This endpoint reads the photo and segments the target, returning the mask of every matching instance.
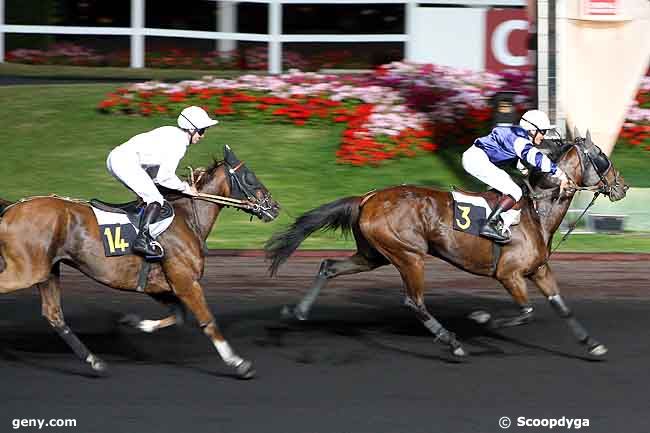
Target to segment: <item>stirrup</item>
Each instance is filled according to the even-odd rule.
[[[480,235],[487,238],[493,240],[498,243],[503,243],[503,244],[511,242],[511,237],[500,231],[499,228],[495,228],[487,224],[479,230]]]
[[[158,260],[164,257],[164,250],[162,246],[158,241],[154,240],[150,240],[149,245],[150,246],[152,250],[156,249],[160,252],[153,255],[147,255],[144,257],[148,260]]]

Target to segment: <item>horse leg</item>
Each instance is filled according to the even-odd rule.
[[[235,369],[240,378],[249,379],[255,375],[255,371],[250,361],[242,359],[232,349],[221,333],[207,304],[202,287],[198,282],[194,281],[189,286],[180,286],[173,284],[175,292],[178,297],[184,304],[196,317],[205,335],[210,339],[220,355],[223,361],[230,367]]]
[[[534,315],[534,310],[529,300],[525,278],[519,273],[508,272],[506,276],[496,275],[501,283],[507,290],[520,308],[520,314],[514,316],[497,318],[493,319],[489,322],[489,326],[496,328],[519,326],[531,322]]]
[[[589,354],[596,356],[601,356],[607,353],[608,349],[592,337],[589,334],[579,321],[575,318],[572,312],[565,303],[559,293],[557,282],[548,264],[543,264],[531,277],[542,293],[546,296],[553,308],[566,322],[572,332],[579,342],[587,347]]]
[[[352,274],[368,271],[376,268],[382,265],[382,263],[373,262],[364,256],[357,252],[356,254],[348,258],[341,260],[326,259],[321,262],[320,268],[309,291],[305,294],[301,300],[295,307],[285,306],[282,311],[283,319],[294,318],[300,320],[307,320],[311,308],[316,299],[329,280],[341,275]]]
[[[453,333],[444,328],[430,312],[429,313],[424,302],[424,260],[422,256],[413,254],[408,254],[395,260],[391,260],[400,272],[406,291],[406,296],[403,304],[415,312],[416,316],[423,324],[437,339],[448,345],[453,355],[461,357],[468,354],[464,349]]]
[[[60,273],[59,264],[55,264],[51,272],[49,279],[44,283],[37,284],[40,291],[42,302],[42,314],[48,321],[58,334],[81,360],[89,364],[94,371],[99,374],[106,374],[107,370],[107,365],[98,357],[90,352],[87,348],[78,338],[68,326],[65,322],[61,306],[60,285]]]
[[[126,314],[118,321],[122,324],[128,325],[147,333],[152,333],[158,330],[175,325],[183,326],[186,316],[186,311],[183,305],[178,298],[171,292],[161,292],[157,293],[147,293],[152,298],[166,306],[171,310],[171,314],[162,319],[156,320],[143,319],[136,314]]]

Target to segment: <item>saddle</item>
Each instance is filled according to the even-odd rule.
[[[452,190],[463,194],[468,196],[484,198],[487,202],[491,209],[494,209],[497,205],[500,199],[503,195],[500,191],[493,189],[483,192],[479,192],[467,191],[452,185]],[[522,210],[524,200],[519,200],[512,209],[517,210]],[[528,188],[525,187],[521,189],[525,192],[522,197],[528,196]]]
[[[140,221],[146,204],[140,199],[129,202],[116,204],[107,202],[97,199],[91,199],[90,204],[94,207],[106,212],[125,214],[133,225],[137,228],[140,227]],[[157,218],[152,222],[154,223],[168,218],[174,214],[172,206],[169,202],[165,201]]]

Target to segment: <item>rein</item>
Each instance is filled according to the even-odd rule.
[[[193,196],[190,198],[206,201],[215,204],[247,210],[253,210],[257,209],[257,206],[249,201],[245,200],[236,199],[224,196],[203,193],[199,192],[197,196]],[[194,176],[194,172],[192,167],[187,167],[190,172],[190,185],[195,186],[197,182],[202,178],[203,172],[195,181]]]
[[[570,189],[574,191],[590,191],[595,193],[591,201],[582,212],[579,216],[569,227],[567,231],[556,245],[552,247],[544,262],[536,269],[538,270],[547,264],[553,254],[560,246],[571,234],[575,229],[580,221],[591,207],[595,204],[595,202],[601,193],[607,193],[612,189],[605,177],[612,167],[611,162],[605,173],[601,174],[588,152],[584,151],[578,146],[574,144],[576,148],[582,167],[582,152],[586,155],[588,159],[601,181],[601,186],[596,185],[588,187],[583,187],[577,186],[576,182],[567,174],[568,179],[571,183]],[[557,188],[553,188],[552,191],[541,193],[531,193],[531,199],[536,200],[552,196]],[[526,184],[530,186],[526,178]]]

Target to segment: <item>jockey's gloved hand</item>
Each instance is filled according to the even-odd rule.
[[[560,196],[562,195],[565,190],[569,188],[571,182],[567,175],[558,167],[555,174],[552,176],[556,178],[560,181]]]
[[[517,168],[523,176],[528,176],[529,172],[528,168],[519,160],[518,159],[516,167],[518,167]]]
[[[194,185],[191,185],[187,183],[185,183],[183,191],[184,194],[191,196],[196,196],[198,195],[198,191]]]

